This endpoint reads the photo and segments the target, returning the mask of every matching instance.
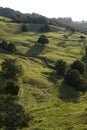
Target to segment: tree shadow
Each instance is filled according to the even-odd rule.
[[[44,73],[47,77],[49,81],[50,81],[56,86],[58,79],[60,79],[61,81],[62,77],[58,75],[56,75],[58,74],[54,71],[50,72],[43,72],[43,75]]]
[[[26,54],[26,56],[35,57],[36,57],[42,53],[45,48],[46,47],[41,45],[37,43],[29,49]]]
[[[77,103],[78,101],[78,99],[80,95],[80,93],[74,89],[74,88],[70,86],[63,80],[61,84],[58,89],[59,93],[59,95],[58,95],[60,99],[66,102],[72,102]]]
[[[74,88],[70,86],[64,81],[63,77],[56,75],[58,74],[54,71],[52,72],[43,72],[43,74],[45,74],[50,82],[52,82],[57,89],[58,93],[57,97],[58,95],[58,99],[59,97],[62,101],[66,102],[70,102],[77,103],[78,101],[78,99],[80,95],[80,93],[74,89]]]

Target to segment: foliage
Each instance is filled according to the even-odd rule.
[[[57,72],[57,74],[62,75],[60,76],[64,76],[66,71],[66,62],[62,60],[58,60],[55,66],[55,68]]]
[[[0,102],[0,116],[1,114],[0,119],[0,127],[2,128],[4,125],[5,129],[6,130],[17,130],[19,128],[26,127],[28,126],[29,116],[26,114],[23,106],[17,103],[17,101],[16,101],[14,96],[8,95],[4,95],[6,96],[2,96],[2,100]]]
[[[66,39],[68,39],[68,36],[64,34],[63,37]]]
[[[0,47],[6,51],[8,51],[14,53],[16,52],[16,48],[15,44],[11,43],[8,44],[7,41],[3,40],[0,45]]]
[[[5,93],[8,94],[14,95],[18,95],[19,89],[19,85],[15,82],[11,80],[12,81],[8,81],[6,86],[5,89]]]
[[[41,35],[38,40],[37,42],[41,44],[42,44],[43,47],[44,45],[49,43],[49,42],[48,38],[44,35]]]
[[[22,75],[23,70],[22,72],[22,66],[20,65],[19,64],[17,60],[15,59],[5,59],[2,63],[1,68],[2,66],[2,72],[5,77],[6,75],[6,78],[10,79],[14,79],[15,80],[21,75]]]
[[[3,40],[0,45],[1,48],[5,50],[7,50],[7,47],[8,45],[7,41]]]
[[[73,86],[76,90],[81,91],[85,91],[86,89],[86,83],[84,79],[80,74],[79,71],[74,69],[75,70],[68,70],[65,76],[65,80],[69,85]]]
[[[81,40],[85,40],[87,38],[85,36],[81,35],[80,38]]]
[[[7,49],[7,51],[14,53],[16,52],[16,48],[15,44],[11,43],[9,43]]]
[[[77,69],[81,75],[82,74],[83,74],[85,70],[85,66],[83,62],[78,60],[77,60],[73,62],[70,67],[72,69],[70,70]]]
[[[21,28],[22,33],[23,32],[27,32],[28,30],[28,29],[26,25],[22,25]]]

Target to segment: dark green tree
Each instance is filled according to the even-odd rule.
[[[38,40],[37,42],[41,44],[43,46],[46,44],[50,43],[49,42],[48,38],[44,35],[41,35]]]
[[[26,25],[22,25],[21,28],[22,33],[23,32],[27,32],[28,30],[28,29]]]
[[[56,71],[58,75],[64,76],[66,71],[66,62],[62,60],[58,60],[55,66]]]
[[[18,95],[19,89],[19,84],[18,86],[17,82],[15,82],[11,80],[7,82],[7,84],[5,88],[5,92],[6,94],[10,94],[15,96]]]
[[[0,126],[1,128],[5,127],[5,130],[18,130],[18,128],[23,128],[28,126],[28,122],[30,118],[29,117],[29,116],[25,111],[23,106],[17,103],[16,97],[9,95],[4,95],[3,97],[2,95],[2,100],[0,102]]]
[[[22,67],[16,59],[6,59],[3,61],[1,66],[3,75],[7,77],[6,78],[10,79],[17,80],[19,76],[21,76],[23,73]]]
[[[82,35],[79,37],[82,41],[85,41],[86,37]]]
[[[74,86],[72,87],[79,91],[85,91],[86,90],[86,86],[87,86],[86,82],[82,76],[80,75],[79,71],[74,69],[75,70],[68,70],[65,76],[65,80],[69,85]]]
[[[7,49],[7,51],[14,53],[16,52],[16,48],[15,44],[11,43],[9,43]]]
[[[83,62],[78,60],[77,60],[73,62],[70,67],[72,69],[70,70],[77,69],[81,75],[82,74],[83,74],[85,70],[85,66]]]
[[[7,47],[8,45],[7,41],[3,40],[0,45],[1,48],[5,50],[7,50]]]

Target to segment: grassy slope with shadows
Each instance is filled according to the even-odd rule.
[[[20,24],[12,23],[10,19],[7,19],[0,17],[0,38],[1,40],[5,39],[9,42],[13,42],[17,47],[17,49],[19,53],[15,54],[10,54],[7,52],[2,51],[4,50],[0,50],[0,65],[4,59],[7,58],[17,58],[22,65],[24,70],[24,74],[18,83],[22,86],[21,87],[19,95],[20,97],[20,101],[24,106],[27,112],[29,112],[32,117],[32,119],[29,124],[29,128],[25,128],[22,130],[83,130],[87,129],[87,120],[86,115],[87,107],[86,102],[87,104],[87,93],[83,94],[84,93],[79,93],[69,86],[62,80],[64,79],[60,77],[56,74],[54,69],[53,69],[55,64],[58,59],[63,59],[67,62],[67,66],[75,60],[77,59],[81,59],[84,54],[84,51],[81,51],[83,44],[82,42],[78,42],[80,34],[80,33],[69,34],[69,32],[66,32],[64,28],[56,27],[55,25],[55,28],[59,28],[57,32],[42,33],[36,30],[39,30],[40,25],[34,25],[27,24],[28,28],[30,28],[31,29],[27,32],[21,32],[20,29],[21,25]],[[36,43],[38,38],[41,34],[45,34],[49,39],[50,43],[44,46],[44,47]],[[5,85],[3,77],[0,76],[0,82],[2,88]],[[66,41],[63,36],[64,34],[68,35],[68,39]],[[63,44],[59,44],[62,43],[63,41]]]

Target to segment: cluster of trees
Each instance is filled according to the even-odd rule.
[[[18,130],[16,129],[26,127],[28,126],[29,116],[25,111],[23,106],[22,105],[18,103],[18,95],[20,88],[19,83],[18,85],[18,80],[19,76],[21,76],[23,72],[22,67],[18,62],[16,59],[5,59],[2,63],[1,67],[2,71],[2,75],[4,76],[7,81],[6,85],[3,87],[3,91],[0,91],[0,128],[5,128],[5,130]]]
[[[63,76],[65,80],[69,85],[73,86],[76,90],[80,91],[84,91],[87,90],[87,85],[86,81],[83,76],[83,74],[85,70],[85,66],[83,62],[78,60],[74,61],[70,66],[68,70],[67,69],[66,62],[62,60],[58,60],[55,66],[56,71],[58,75]]]
[[[0,15],[3,16],[10,18],[14,19],[13,20],[13,22],[22,23],[28,23],[41,24],[45,24],[56,25],[70,29],[72,31],[76,31],[81,32],[87,34],[87,22],[82,22],[84,21],[80,22],[74,22],[73,23],[72,18],[68,17],[60,18],[61,17],[57,18],[48,18],[43,16],[36,13],[28,14],[30,13],[24,14],[18,11],[15,11],[9,8],[4,8],[0,7]],[[44,30],[43,27],[41,30],[45,31]]]
[[[4,40],[0,43],[0,47],[6,51],[8,51],[12,53],[15,53],[16,52],[16,48],[15,44],[11,43],[6,43],[8,42]]]

